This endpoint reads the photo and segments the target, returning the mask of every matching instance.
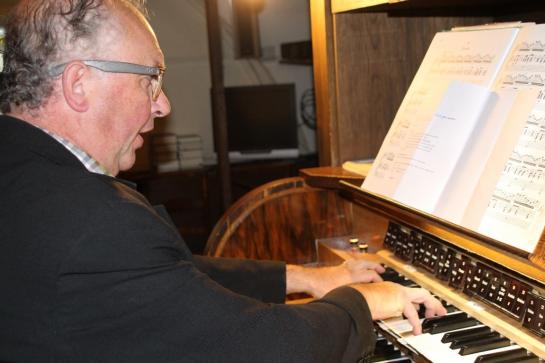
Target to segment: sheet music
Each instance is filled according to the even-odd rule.
[[[461,167],[457,169],[443,193],[440,204],[435,212],[438,216],[460,224],[469,229],[478,230],[480,224],[499,178],[526,124],[528,118],[536,103],[538,92],[534,90],[501,89],[497,92],[499,99],[487,122],[482,124],[474,135],[474,144],[466,150],[465,159],[460,163]]]
[[[463,32],[448,32],[436,34],[397,114],[373,165],[369,175],[361,187],[376,193],[392,197],[430,122],[449,84],[454,80],[458,80],[491,88],[515,38],[520,28],[496,29]]]
[[[522,130],[529,113],[535,103],[536,93],[532,91],[524,91],[505,89],[494,93],[496,100],[493,108],[484,111],[487,117],[482,117],[477,124],[445,186],[442,191],[441,197],[432,213],[449,221],[477,230],[493,190],[504,165]]]
[[[522,27],[517,40],[502,72],[502,76],[498,78],[495,88],[508,87],[506,88],[543,87],[545,84],[545,24]]]
[[[505,166],[491,198],[479,228],[479,232],[529,252],[534,250],[545,225],[545,104],[539,104],[532,112],[528,119],[517,144]]]
[[[498,181],[479,228],[479,232],[528,252],[533,251],[545,226],[545,41],[545,25],[538,25],[523,28],[496,86],[500,88],[529,89],[539,90],[537,101]]]

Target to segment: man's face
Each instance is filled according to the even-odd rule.
[[[100,75],[103,79],[102,87],[96,98],[97,116],[94,131],[96,139],[95,150],[90,154],[96,159],[114,176],[120,171],[131,169],[135,162],[135,151],[143,145],[143,137],[139,134],[153,130],[154,124],[154,118],[166,116],[170,111],[169,102],[163,91],[155,102],[152,97],[151,76],[131,74],[110,73]],[[145,20],[134,13],[129,11],[120,11],[119,21],[116,25],[110,40],[118,50],[103,59],[121,61],[151,66],[164,66],[164,58],[154,34]]]

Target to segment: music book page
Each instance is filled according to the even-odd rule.
[[[451,178],[454,170],[463,167],[458,163],[461,161],[463,152],[471,141],[476,125],[483,124],[482,118],[487,118],[489,108],[490,110],[494,105],[498,96],[487,88],[468,83],[453,81],[448,88],[443,97],[425,132],[411,144],[405,145],[413,149],[411,158],[407,162],[405,170],[394,194],[394,199],[429,213],[433,213],[437,206],[448,182]]]
[[[496,100],[493,109],[489,111],[488,117],[483,119],[476,127],[461,157],[444,190],[440,200],[434,211],[436,215],[476,231],[493,192],[494,187],[515,144],[537,99],[538,93],[533,90],[522,91],[510,89],[495,92]]]

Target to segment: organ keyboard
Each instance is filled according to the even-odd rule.
[[[381,337],[377,343],[376,354],[370,361],[396,362],[411,361],[464,363],[475,362],[540,362],[540,357],[545,357],[545,327],[545,296],[543,286],[535,285],[498,266],[491,266],[478,258],[463,252],[447,242],[394,222],[390,222],[384,240],[385,249],[378,251],[375,256],[366,254],[366,258],[376,258],[388,267],[382,279],[413,287],[420,286],[429,290],[444,302],[449,312],[445,317],[423,319],[423,334],[414,337],[410,324],[401,317],[378,322],[377,327]],[[352,236],[346,237],[321,239],[318,244],[320,256],[333,254],[342,259],[362,256],[361,250],[355,247],[354,240],[361,240]]]

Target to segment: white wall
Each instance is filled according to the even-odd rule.
[[[208,59],[208,47],[204,4],[204,0],[147,0],[151,13],[151,23],[156,32],[165,55],[167,66],[164,88],[172,104],[172,115],[166,120],[157,120],[156,130],[181,134],[197,134],[202,137],[205,158],[214,159],[210,98],[210,79]],[[279,64],[277,59],[263,61],[253,60],[235,60],[231,10],[229,0],[218,0],[222,25],[225,86],[296,82],[297,102],[305,90],[312,87],[312,67]],[[261,42],[267,53],[280,55],[280,43],[310,39],[308,0],[265,0],[265,5],[259,16]],[[315,134],[305,126],[301,126],[299,135],[300,139],[300,152],[307,153],[315,151]]]

